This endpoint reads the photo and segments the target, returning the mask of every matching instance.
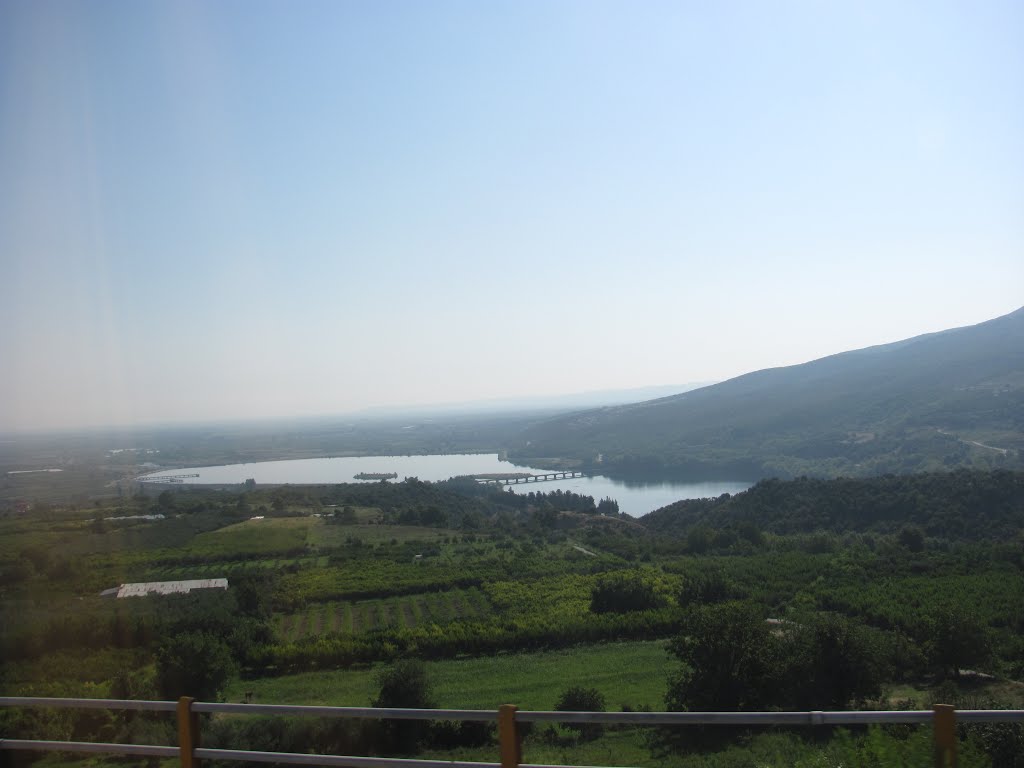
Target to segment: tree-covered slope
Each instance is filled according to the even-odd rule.
[[[736,528],[751,524],[758,530],[783,535],[820,531],[892,533],[914,525],[930,536],[961,541],[967,540],[1012,541],[1024,527],[1024,472],[1008,471],[959,470],[951,472],[865,478],[763,480],[743,493],[711,499],[683,500],[640,517],[640,523],[655,534],[682,535],[695,528]]]
[[[637,404],[579,412],[537,424],[522,434],[510,453],[518,457],[572,457],[607,470],[731,475],[741,477],[817,475],[862,475],[930,470],[956,466],[1020,467],[1024,453],[1024,308],[1010,314],[978,325],[935,333],[889,344],[839,354],[799,365],[758,371],[694,391]]]

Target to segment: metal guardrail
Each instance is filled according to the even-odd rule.
[[[40,707],[74,709],[95,709],[176,712],[178,707],[178,702],[165,701],[115,699],[59,698],[41,697],[0,697],[0,706]]]
[[[178,747],[150,745],[142,745],[90,742],[50,741],[10,739],[0,737],[0,750],[58,751],[63,752],[95,753],[134,756],[151,756],[169,758],[179,757],[180,751]]]
[[[956,722],[1024,722],[1024,710],[955,710],[952,706],[939,704],[931,710],[901,711],[716,712],[612,712],[520,711],[515,705],[503,705],[497,710],[379,708],[199,702],[184,696],[178,702],[133,700],[24,697],[0,697],[0,706],[67,708],[175,712],[178,724],[178,747],[171,746],[12,739],[0,737],[0,750],[50,751],[178,758],[182,768],[199,768],[202,759],[231,760],[358,768],[587,768],[526,763],[522,762],[520,723],[555,722],[578,724],[803,726],[888,724],[933,724],[936,768],[956,767]],[[267,752],[203,748],[200,744],[200,713],[221,713],[260,715],[299,715],[323,717],[417,720],[497,721],[498,727],[500,763]]]
[[[441,719],[484,722],[497,720],[497,714],[495,710],[428,709],[351,707],[292,705],[216,703],[194,702],[191,710],[198,713],[219,713],[265,715],[301,715],[342,718],[418,720],[432,720]]]

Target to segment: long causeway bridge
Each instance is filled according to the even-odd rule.
[[[184,483],[186,479],[197,478],[201,475],[197,473],[191,473],[187,474],[165,475],[144,475],[136,478],[136,482],[154,484],[177,484]]]
[[[477,482],[484,484],[496,484],[507,485],[587,477],[586,473],[579,471],[559,471],[539,474],[481,475],[476,477]]]

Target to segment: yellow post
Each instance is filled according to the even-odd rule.
[[[200,746],[200,734],[198,713],[192,711],[193,697],[182,696],[179,700],[177,706],[178,736],[179,744],[180,764],[181,768],[200,768],[200,761],[194,757],[193,750]]]
[[[498,718],[498,728],[501,768],[518,768],[522,758],[521,747],[521,742],[515,715],[518,708],[514,705],[506,704],[499,707]]]
[[[941,704],[934,704],[933,709],[934,717],[933,721],[935,748],[935,768],[956,768],[957,763],[956,750],[955,708],[951,705]]]

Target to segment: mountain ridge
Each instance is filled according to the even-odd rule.
[[[749,479],[771,476],[866,474],[934,470],[958,466],[1020,466],[1024,437],[1024,312],[1024,308],[979,324],[924,334],[904,340],[838,353],[801,364],[760,370],[688,392],[639,403],[582,411],[540,422],[524,432],[510,451],[510,456],[526,458],[549,457],[571,458],[593,468],[625,474],[744,471]],[[988,451],[977,444],[991,442],[998,448]]]

